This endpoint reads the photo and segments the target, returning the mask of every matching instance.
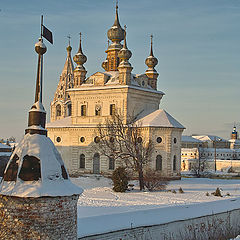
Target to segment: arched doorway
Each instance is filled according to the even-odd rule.
[[[95,174],[99,174],[100,172],[100,157],[99,153],[95,153],[93,157],[93,173]]]

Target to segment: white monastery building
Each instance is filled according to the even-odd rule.
[[[181,137],[184,127],[163,109],[158,109],[164,93],[157,89],[157,85],[159,73],[154,69],[158,62],[157,58],[153,56],[152,35],[151,42],[150,55],[146,58],[145,62],[148,68],[143,74],[135,74],[131,73],[133,68],[129,61],[132,55],[126,44],[126,29],[122,29],[119,21],[118,12],[118,6],[116,6],[115,20],[113,26],[108,30],[107,34],[108,38],[111,42],[106,50],[107,58],[102,64],[104,71],[100,71],[86,77],[87,71],[84,66],[87,59],[82,50],[81,35],[79,49],[73,60],[77,65],[75,68],[71,57],[71,49],[70,42],[67,48],[67,57],[57,88],[53,101],[51,103],[51,117],[50,122],[47,126],[48,134],[60,152],[70,174],[81,174],[85,173],[104,174],[111,174],[114,169],[122,163],[119,161],[115,161],[104,156],[101,156],[97,148],[99,139],[97,135],[97,126],[104,123],[106,119],[114,115],[116,111],[123,116],[125,123],[129,115],[139,116],[136,120],[141,124],[141,130],[146,138],[154,143],[154,151],[152,155],[151,167],[158,171],[162,171],[163,175],[173,178],[180,178],[181,162]]]

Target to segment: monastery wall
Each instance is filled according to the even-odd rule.
[[[80,240],[133,240],[137,239],[152,240],[169,240],[192,239],[212,239],[210,240],[229,239],[235,237],[240,233],[239,227],[240,223],[239,217],[240,209],[235,209],[230,211],[193,218],[182,220],[175,221],[163,224],[133,228],[126,229],[102,234],[83,237],[77,238]]]
[[[0,227],[0,239],[11,240],[27,239],[62,240],[68,239],[73,240],[77,239],[77,207],[78,195],[59,197],[22,198],[0,195],[0,218],[1,222]]]

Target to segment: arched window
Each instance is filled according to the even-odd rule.
[[[162,170],[162,156],[161,155],[157,155],[156,158],[156,170]]]
[[[85,168],[85,156],[86,155],[82,154],[80,156],[80,168]]]
[[[109,170],[114,170],[115,168],[115,159],[113,157],[109,157]]]
[[[173,171],[176,171],[176,155],[174,155],[173,162]]]
[[[61,116],[61,105],[59,103],[56,107],[56,116]]]
[[[72,114],[72,104],[68,104],[67,106],[68,110],[68,116],[71,116]]]

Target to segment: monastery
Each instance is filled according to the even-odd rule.
[[[99,140],[97,133],[97,125],[104,124],[106,119],[114,115],[116,111],[123,116],[125,124],[128,116],[137,116],[138,123],[141,123],[141,130],[145,138],[151,140],[154,146],[150,167],[161,172],[165,176],[176,179],[180,178],[181,162],[181,138],[184,127],[168,113],[164,110],[159,108],[160,103],[164,93],[157,89],[157,84],[159,75],[155,69],[158,61],[153,52],[152,35],[151,38],[150,55],[146,58],[145,63],[148,67],[144,74],[132,74],[133,68],[129,61],[132,55],[131,51],[128,49],[126,41],[126,30],[121,27],[118,14],[118,6],[116,5],[115,19],[114,23],[107,33],[108,38],[111,42],[106,51],[107,56],[105,61],[101,64],[104,71],[100,71],[86,77],[87,71],[83,65],[88,60],[82,49],[81,34],[79,49],[73,59],[76,64],[75,68],[71,56],[72,47],[68,44],[67,51],[67,57],[51,106],[51,112],[50,123],[47,124],[48,135],[54,143],[61,154],[63,159],[70,174],[78,174],[89,173],[110,175],[117,166],[122,164],[120,160],[109,159],[105,156],[101,156],[97,147]]]

